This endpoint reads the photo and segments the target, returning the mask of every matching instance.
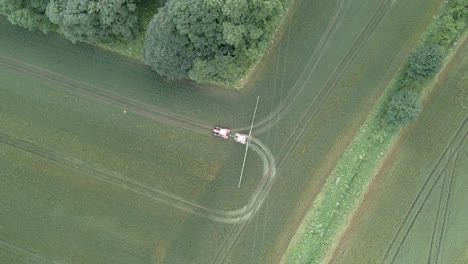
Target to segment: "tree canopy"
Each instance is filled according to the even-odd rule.
[[[451,5],[435,23],[433,23],[429,29],[429,33],[427,37],[428,42],[430,42],[439,46],[447,48],[453,45],[457,40],[457,39],[468,23],[468,0],[455,0],[449,5]]]
[[[145,46],[143,54],[145,62],[161,75],[174,79],[188,78],[200,82],[214,82],[231,84],[239,80],[251,66],[255,62],[263,55],[267,48],[271,37],[277,26],[283,7],[280,0],[170,0],[165,7],[160,9],[151,22],[147,30]]]
[[[417,80],[421,80],[426,79],[434,75],[440,68],[442,64],[442,59],[443,57],[441,49],[436,45],[428,45],[419,48],[409,56],[409,66],[407,72],[410,78]]]
[[[45,13],[49,0],[0,0],[0,14],[5,15],[12,24],[15,24],[31,30],[34,29],[38,29],[44,32],[47,32],[54,29],[54,25],[50,22]]]
[[[46,13],[51,22],[58,25],[63,32],[65,36],[73,42],[79,41],[98,42],[104,42],[114,40],[119,38],[128,39],[132,39],[137,29],[137,21],[136,6],[132,0],[51,0],[47,6]]]
[[[402,127],[414,121],[418,116],[421,110],[420,109],[421,107],[419,99],[419,95],[415,92],[407,90],[400,90],[392,95],[385,103],[383,106],[382,117],[385,126],[390,127]]]

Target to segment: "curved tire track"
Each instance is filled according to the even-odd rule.
[[[345,12],[351,3],[353,1],[349,1],[346,7],[343,6],[345,1],[342,1],[340,5],[337,6],[324,31],[317,45],[298,79],[291,88],[286,96],[274,111],[264,118],[259,120],[254,124],[253,128],[255,128],[257,133],[264,131],[266,126],[270,127],[272,122],[275,123],[280,122],[278,117],[280,114],[284,117],[285,112],[292,106],[306,86],[306,84],[320,63],[321,59],[328,47],[331,39],[341,23]],[[251,127],[241,127],[239,128],[235,128],[235,130],[247,130]],[[302,79],[306,78],[302,85],[300,85]],[[293,92],[297,89],[299,89],[294,95]],[[308,73],[306,77],[306,73]]]
[[[83,173],[97,179],[150,198],[165,204],[218,222],[229,223],[234,223],[244,221],[250,218],[259,209],[263,202],[269,189],[269,184],[275,175],[274,157],[265,145],[255,139],[252,140],[251,148],[259,155],[263,162],[263,177],[261,184],[253,194],[248,203],[243,207],[239,209],[229,211],[225,210],[211,209],[206,207],[189,201],[160,189],[149,187],[139,182],[103,168],[98,167],[73,157],[38,146],[26,141],[14,138],[0,131],[0,143],[10,146],[19,150],[33,154],[42,158]]]
[[[304,119],[310,112],[317,99],[322,96],[319,106],[314,112],[317,113],[320,109],[322,104],[326,99],[346,69],[364,44],[368,37],[372,33],[383,17],[391,4],[389,0],[380,3],[384,8],[379,8],[367,25],[361,33],[351,49],[329,78],[319,94],[314,100],[309,108],[301,119]],[[199,123],[200,129],[195,129],[190,126],[184,125],[184,120],[173,116],[165,117],[159,116],[136,108],[120,102],[115,98],[109,98],[105,95],[94,93],[95,91],[74,90],[74,91],[79,92],[87,96],[93,97],[97,99],[123,107],[127,107],[131,110],[148,117],[199,133],[205,134],[206,130],[202,128]],[[254,194],[248,205],[249,210],[258,210],[267,195],[273,183],[274,173],[270,181],[263,179],[262,182],[254,193]],[[315,115],[313,115],[306,124],[300,134],[296,139],[293,145],[286,152],[281,162],[280,168],[289,157],[292,151]],[[331,25],[321,44],[326,47],[333,33],[339,25],[334,19]],[[234,240],[228,247],[225,255],[221,257],[223,263],[227,255],[242,231],[245,227],[248,221],[244,221],[236,233]],[[69,84],[61,84],[72,91],[74,87]],[[327,86],[332,86],[327,92],[323,93]],[[301,86],[300,91],[305,88],[306,82]],[[42,78],[37,74],[31,74],[37,78]],[[58,82],[51,79],[47,80],[57,84]],[[3,67],[10,67],[3,62]],[[310,79],[311,73],[310,73],[306,80]],[[271,164],[275,165],[274,158]],[[283,111],[279,110],[275,113],[280,113]],[[343,13],[337,12],[336,16]],[[294,97],[298,98],[299,92]],[[288,137],[289,142],[293,137]],[[280,152],[284,152],[285,146]],[[194,127],[198,125],[191,123]],[[295,131],[300,127],[297,125]],[[18,70],[16,67],[12,70]],[[313,61],[312,57],[309,61]],[[314,65],[313,71],[316,69]],[[27,74],[28,72],[22,71]]]
[[[383,18],[395,1],[396,0],[382,0],[378,8],[357,38],[348,52],[340,63],[335,69],[317,96],[313,100],[309,107],[304,113],[297,125],[291,133],[277,156],[275,163],[279,163],[277,166],[277,171],[281,170],[287,160],[288,160],[299,141],[303,136],[307,128],[314,119],[331,92],[335,88],[338,81],[359,52],[370,36],[380,23]],[[212,263],[224,263],[229,255],[230,251],[245,228],[249,221],[245,221],[233,227],[212,261]],[[297,131],[302,124],[304,124],[298,136]],[[313,108],[317,100],[319,100],[318,105],[315,109]],[[256,128],[256,132],[263,129]],[[273,185],[273,181],[269,184]],[[310,115],[310,118],[305,118]],[[305,86],[306,82],[302,85]]]

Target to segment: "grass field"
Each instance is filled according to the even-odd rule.
[[[466,176],[468,161],[468,146],[466,138],[468,131],[468,97],[466,73],[468,69],[468,59],[464,56],[455,56],[445,74],[440,77],[433,92],[426,100],[423,113],[417,124],[407,129],[398,142],[390,157],[383,166],[365,199],[364,203],[358,211],[334,255],[332,263],[467,263],[468,234],[465,227],[468,211],[463,204],[467,197],[464,189],[468,183]],[[468,50],[466,40],[458,54],[466,54]]]
[[[333,166],[402,62],[437,9],[439,1],[433,1],[422,7],[417,0],[402,2],[361,0],[349,1],[296,1],[281,37],[242,92],[224,91],[160,79],[139,63],[83,44],[73,45],[59,36],[23,31],[0,20],[1,123],[2,176],[7,184],[2,185],[0,252],[2,260],[26,258],[41,261],[100,263],[114,256],[124,263],[274,263],[279,261],[299,223]],[[254,135],[272,151],[280,171],[260,212],[247,221],[231,224],[217,222],[176,207],[183,203],[173,197],[174,204],[160,203],[161,190],[185,198],[188,202],[216,209],[235,209],[247,201],[260,181],[260,158],[250,151],[242,188],[236,189],[243,147],[210,138],[209,131],[212,125],[224,125],[243,131],[248,127],[257,94],[261,97]],[[390,32],[399,38],[384,38]]]
[[[180,210],[181,198],[194,208],[199,205],[214,209],[232,210],[242,207],[247,201],[260,179],[253,177],[244,178],[245,187],[241,191],[237,189],[237,176],[239,172],[243,149],[240,145],[224,144],[209,137],[194,133],[182,128],[178,131],[165,124],[137,114],[130,110],[124,115],[122,108],[95,100],[53,84],[42,81],[2,68],[0,75],[2,82],[0,116],[2,124],[0,131],[0,156],[3,182],[1,192],[1,249],[27,259],[39,261],[44,258],[52,261],[97,263],[112,260],[117,263],[147,263],[162,256],[155,255],[152,247],[160,244],[177,248],[186,243],[196,244],[206,236],[217,236],[216,223],[204,212]],[[252,152],[245,172],[251,176],[260,175],[261,162]],[[195,253],[189,250],[167,253],[166,259],[174,259],[181,263]],[[198,234],[198,229],[184,230],[183,236],[176,231],[184,228],[186,221],[194,222],[204,230],[202,234]],[[216,200],[205,198],[204,194],[217,187],[228,192],[218,196]],[[63,246],[67,249],[56,251]],[[213,244],[217,239],[209,239]],[[229,161],[237,156],[236,161]]]

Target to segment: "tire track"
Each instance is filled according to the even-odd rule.
[[[289,137],[276,157],[281,158],[282,152],[286,152],[278,167],[279,171],[292,153],[299,141],[303,136],[305,132],[320,111],[324,103],[335,88],[339,80],[366,42],[369,37],[377,27],[394,2],[393,0],[383,0],[377,10],[371,18],[365,28],[363,29],[351,48],[340,63],[334,70],[332,74],[322,88],[320,93],[314,98]],[[301,129],[300,124],[305,124]],[[295,132],[300,129],[300,132]]]
[[[427,194],[422,198],[422,202],[421,203],[417,209],[416,213],[412,219],[407,229],[404,231],[402,240],[400,241],[398,246],[390,261],[390,263],[394,263],[403,245],[406,240],[416,221],[418,217],[429,197],[440,178],[442,178],[442,172],[436,177],[435,181],[430,188]],[[445,164],[441,169],[445,171],[449,165],[451,160],[457,152],[455,151],[454,150],[454,154],[450,155],[451,156],[447,158],[447,162]],[[464,140],[465,138],[466,140],[466,134],[465,136]],[[458,145],[457,148],[459,147]]]
[[[269,189],[260,186],[246,205],[239,209],[229,211],[209,208],[189,201],[160,189],[147,186],[139,182],[103,168],[98,167],[81,160],[38,146],[26,141],[14,138],[0,131],[0,143],[4,144],[25,152],[35,155],[63,166],[85,174],[102,181],[150,198],[165,204],[197,215],[215,221],[225,223],[235,223],[247,220],[257,212],[264,200]],[[263,177],[269,179],[269,181],[262,181],[264,186],[268,186],[267,183],[273,179],[275,172],[273,161],[275,161],[271,153],[267,153],[268,149],[258,140],[254,140],[249,146],[259,155],[263,163]]]
[[[384,255],[381,263],[393,263],[408,235],[418,216],[434,187],[440,178],[441,178],[442,172],[458,150],[462,146],[468,135],[468,115],[462,123],[436,162],[436,164],[424,182],[417,194],[393,238]],[[416,214],[412,217],[412,213],[416,210]],[[403,238],[396,244],[400,236]],[[409,227],[405,228],[406,224]],[[390,252],[395,251],[393,254]],[[404,227],[406,230],[403,231]]]
[[[75,85],[79,88],[92,92],[96,94],[124,102],[130,105],[136,105],[147,111],[153,111],[153,112],[171,117],[185,121],[195,125],[200,125],[205,128],[211,128],[211,125],[202,121],[195,121],[182,115],[169,112],[161,108],[138,101],[127,97],[123,97],[92,86],[88,84],[67,78],[37,67],[6,57],[0,56],[0,62],[4,62],[4,66],[11,66],[15,65],[17,69],[31,70],[36,75],[42,75],[47,78],[53,80],[59,81],[64,84],[71,85]]]
[[[0,143],[11,146],[12,147],[35,155],[58,164],[86,174],[92,176],[92,177],[118,186],[124,189],[127,189],[175,207],[184,210],[189,210],[182,205],[184,204],[191,205],[196,207],[195,205],[176,196],[167,193],[161,190],[150,188],[120,175],[102,168],[99,168],[83,161],[66,155],[43,148],[23,140],[16,139],[6,134],[0,132]],[[164,196],[168,197],[169,199],[163,199]]]
[[[213,264],[219,263],[223,263],[227,257],[230,250],[237,240],[240,234],[245,228],[249,221],[248,221],[243,224],[238,224],[233,227],[227,235],[226,239],[222,243],[220,248],[215,256],[212,261]],[[335,9],[334,14],[330,20],[319,42],[318,46],[315,50],[308,62],[306,69],[302,72],[300,76],[303,76],[307,71],[307,69],[314,60],[315,54],[320,51],[321,55],[326,49],[321,47],[323,47],[323,43],[328,43],[331,36],[330,31],[335,28],[337,28],[337,23],[336,23],[338,15],[341,11],[342,4]],[[254,125],[256,133],[260,132],[258,128],[262,125],[273,119],[277,119],[272,122],[279,122],[280,119],[278,113],[280,112],[282,106],[281,105],[276,109],[280,109],[275,111],[264,119],[261,120]],[[297,81],[293,87],[287,95],[285,100],[290,97],[295,86],[299,84]],[[240,128],[237,130],[243,130],[247,129],[246,127],[244,128]],[[301,90],[306,86],[303,84]],[[276,164],[277,159],[273,160]],[[259,186],[263,186],[262,182]],[[314,69],[318,62],[314,66],[313,65]],[[223,260],[217,260],[221,258]]]
[[[266,197],[265,192],[267,195],[267,192],[261,190],[268,190],[271,188],[271,184],[269,184],[264,186],[262,185],[261,184],[262,188],[258,187],[259,191],[255,193],[259,195],[258,197]],[[290,153],[286,153],[287,155],[283,161],[285,161],[290,155]],[[239,232],[236,236],[234,241],[238,239],[237,238],[241,232]],[[367,39],[368,35],[365,38],[359,37],[364,40]],[[228,248],[228,252],[229,251],[233,244],[231,244],[232,245]],[[338,78],[341,77],[341,74],[338,74]],[[258,199],[258,201],[262,201],[262,199]],[[240,230],[243,230],[245,226],[245,224],[242,229]],[[354,57],[355,56],[350,57],[353,59]],[[261,202],[256,204],[260,204],[261,206]],[[348,63],[347,63],[346,66],[350,64]],[[303,87],[306,85],[304,84],[305,85],[301,87]],[[223,261],[225,258],[224,256]],[[303,135],[299,136],[302,137],[302,136]],[[382,16],[383,18],[383,13]],[[333,75],[335,75],[334,73]],[[255,208],[254,206],[253,208]],[[297,144],[297,141],[296,142]],[[293,147],[294,149],[294,146]],[[261,195],[262,194],[264,195]]]
[[[31,77],[53,83],[70,91],[79,93],[79,94],[122,107],[145,113],[163,120],[172,119],[182,124],[187,124],[207,130],[213,127],[208,123],[183,116],[182,115],[170,112],[158,107],[151,105],[126,97],[121,96],[89,85],[85,83],[79,82],[53,73],[40,68],[5,57],[0,56],[0,66],[10,69],[17,72]]]
[[[408,227],[406,227],[401,236],[402,236],[401,241],[399,241],[397,246],[388,263],[394,263],[402,247],[420,214],[425,205],[428,200],[434,189],[437,185],[443,174],[443,171],[447,169],[449,158],[447,158],[443,164],[439,168],[441,171],[438,173],[432,175],[438,175],[429,178],[434,178],[432,183],[426,182],[430,184],[429,186],[424,186],[420,191],[421,195],[415,200],[417,205],[407,214],[408,217],[406,223],[410,222],[409,223]],[[411,213],[416,210],[414,217]],[[425,193],[426,189],[428,191]]]
[[[88,97],[92,99],[130,110],[140,115],[153,120],[166,123],[177,127],[191,131],[197,133],[201,135],[208,135],[205,130],[201,129],[197,129],[182,122],[178,122],[173,120],[166,117],[156,115],[133,107],[112,99],[89,92],[85,90],[81,90],[69,85],[38,75],[28,72],[24,70],[9,66],[10,65],[2,65],[0,61],[0,66],[7,68],[27,76],[46,81],[55,84],[72,92],[75,92],[85,97]]]
[[[455,158],[454,157],[453,166],[451,172],[449,185],[447,193],[447,197],[445,202],[444,213],[443,222],[442,220],[440,235],[438,241],[438,245],[433,263],[439,263],[439,256],[446,232],[448,219],[448,214],[450,211],[450,205],[451,197],[453,192],[453,188],[456,172],[457,161],[459,157],[459,151],[458,151]]]
[[[288,138],[277,156],[276,155],[275,163],[280,163],[277,166],[277,171],[281,170],[285,163],[290,157],[298,142],[302,137],[324,102],[335,87],[344,72],[356,56],[369,37],[374,31],[389,9],[394,2],[394,0],[382,0],[378,8],[353,44],[352,48],[348,52],[340,63],[335,69],[330,77],[322,88],[320,93],[315,98],[301,118],[300,121]],[[223,243],[211,263],[224,263],[236,241],[249,222],[250,221],[245,221],[232,228],[228,237]],[[302,122],[310,113],[316,101],[323,92],[324,94],[318,106],[302,128],[302,130],[297,137],[294,137],[296,139],[293,144],[289,144],[293,137],[297,135],[296,131]],[[329,83],[331,83],[330,87],[324,92]],[[288,150],[286,150],[286,146],[290,146]],[[286,151],[286,152],[282,158],[282,153]],[[274,182],[273,180],[270,184],[271,186]],[[259,128],[255,130],[258,132]],[[228,242],[232,239],[231,243]]]
[[[455,155],[453,159],[449,161],[448,166],[448,170],[444,171],[444,179],[443,184],[439,198],[438,206],[436,214],[436,218],[431,238],[430,251],[429,249],[428,259],[427,263],[438,263],[439,255],[443,237],[445,232],[449,209],[449,203],[452,191],[456,165],[458,158],[459,158],[460,150],[458,150]],[[441,225],[439,223],[440,219],[442,219]]]
[[[274,157],[272,153],[259,141],[253,138],[253,142],[258,144],[265,149],[271,162],[270,167],[270,171],[268,172],[270,176],[269,178],[263,177],[262,182],[257,188],[255,192],[254,196],[259,198],[250,199],[252,201],[251,205],[254,209],[251,211],[257,212],[267,197],[272,186],[272,183],[277,174],[277,171],[274,162]],[[240,235],[252,218],[250,217],[245,221],[236,223],[231,229],[222,243],[220,248],[217,252],[214,258],[211,262],[216,264],[219,263],[223,263]],[[270,179],[268,182],[264,183],[266,179]]]
[[[32,263],[57,264],[62,264],[62,263],[44,256],[38,255],[38,254],[26,249],[17,246],[4,240],[0,240],[0,249],[25,260]]]
[[[14,70],[23,74],[48,81],[67,89],[98,100],[125,108],[148,118],[160,121],[204,135],[207,135],[206,131],[212,126],[194,121],[185,117],[170,113],[168,114],[177,120],[176,121],[164,116],[158,116],[144,110],[155,110],[161,112],[158,108],[141,103],[132,99],[124,98],[72,80],[67,79],[49,72],[0,56],[0,66]],[[224,222],[232,222],[241,221],[249,218],[254,211],[258,210],[257,205],[258,202],[262,203],[264,198],[262,192],[264,188],[260,185],[255,192],[247,205],[242,208],[233,211],[213,210],[190,203],[190,206],[195,206],[202,210],[208,211],[230,217],[229,220],[219,216],[211,216],[212,220]],[[252,140],[261,145],[260,149],[254,144],[251,148],[258,153],[263,160],[265,168],[270,167],[274,160],[271,153],[266,146],[257,140]],[[199,213],[196,211],[187,209],[185,206],[179,206],[173,202],[169,205],[194,213]],[[170,196],[170,195],[161,190],[155,190],[151,190],[159,195]],[[88,174],[99,175],[105,175],[110,173],[93,173],[89,170],[85,170]],[[181,198],[171,197],[179,202],[189,203]],[[150,196],[162,202],[168,203],[169,202],[161,200],[154,195]],[[142,109],[137,108],[131,104],[142,106]],[[78,89],[68,83],[79,85]],[[268,172],[264,172],[264,176],[268,178]],[[185,123],[192,125],[199,125],[195,128]],[[262,180],[261,185],[265,184],[266,180]],[[146,192],[139,191],[140,195]],[[10,64],[1,63],[6,61]],[[14,67],[19,65],[23,68]],[[112,178],[122,178],[120,176]],[[41,157],[46,158],[46,156]]]
[[[367,36],[366,39],[373,31],[377,26],[380,21],[381,21],[388,10],[393,3],[394,2],[390,0],[383,0],[383,1],[376,12],[372,17],[366,27],[366,29],[372,28],[368,25],[373,24],[373,28],[370,33],[365,30],[361,31],[361,33],[366,32]],[[280,162],[279,166],[277,166],[277,172],[281,169],[292,154],[292,150],[294,150],[298,142],[302,137],[307,128],[312,120],[310,117],[308,124],[307,122],[300,134],[296,139],[292,147],[290,147],[288,151],[284,157],[280,161],[279,158],[281,153],[284,151],[285,147],[282,148],[277,156],[275,163]],[[334,84],[333,82],[332,88],[335,86],[337,81],[341,76],[346,67],[342,67],[345,63],[341,63],[337,68],[335,68],[334,74],[341,65],[342,68],[341,74],[336,78]],[[354,59],[354,57],[352,57],[347,60],[345,57],[341,62],[348,61],[348,63]],[[314,104],[313,101],[308,110],[309,111]],[[353,46],[354,47],[358,43],[357,39]],[[327,84],[331,80],[333,76],[328,79]],[[286,146],[290,144],[289,142],[283,145]],[[303,116],[303,119],[307,114],[306,112]],[[361,47],[365,43],[360,43]],[[354,52],[354,56],[359,52]],[[352,48],[348,54],[351,54]],[[288,141],[292,138],[290,135]],[[325,98],[321,103],[327,99]],[[298,125],[295,130],[300,126]],[[294,131],[291,135],[295,134]],[[325,88],[328,85],[324,85]],[[319,110],[321,109],[317,109],[316,112]]]
[[[315,71],[329,45],[331,39],[339,27],[345,12],[348,8],[352,1],[348,1],[346,8],[343,8],[345,1],[342,1],[341,4],[336,7],[333,14],[330,19],[315,49],[299,77],[287,94],[282,103],[279,104],[277,108],[264,118],[259,120],[254,124],[253,128],[255,128],[257,133],[261,132],[267,129],[265,126],[269,127],[273,124],[279,122],[279,114],[288,110],[299,97],[300,93],[304,90],[307,82]],[[236,128],[236,130],[247,130],[251,127],[242,127],[240,128]],[[300,84],[300,80],[304,79],[305,77],[306,79],[301,86]],[[299,90],[293,95],[293,91],[299,88]],[[306,76],[305,76],[307,72],[309,74]],[[291,100],[290,97],[294,97]]]
[[[432,259],[433,259],[433,250],[437,243],[435,239],[438,227],[439,227],[440,211],[440,210],[442,206],[444,194],[446,186],[447,178],[445,174],[442,186],[439,197],[438,204],[436,212],[436,217],[433,228],[431,238],[431,242],[430,244],[428,258],[427,263],[430,264]]]
[[[339,5],[337,6],[332,17],[329,21],[322,37],[319,41],[317,48],[314,51],[310,59],[309,59],[306,67],[299,77],[299,81],[306,74],[307,70],[311,65],[318,53],[319,54],[319,58],[317,62],[312,66],[313,70],[312,71],[307,78],[308,79],[312,74],[315,70],[319,63],[320,59],[322,56],[330,39],[333,34],[330,32],[335,32],[341,22],[337,20],[339,16],[344,14],[343,5],[344,1]],[[216,260],[220,257],[221,252],[226,245],[229,248],[231,248],[233,244],[229,244],[229,240],[231,240],[231,236],[235,236],[236,240],[239,235],[239,230],[235,230],[239,228],[239,226],[242,230],[245,228],[238,225],[231,229],[227,237],[223,242],[221,248],[216,255],[212,263],[220,263]],[[279,122],[279,113],[284,105],[284,103],[276,108],[280,110],[275,110],[265,118],[256,123],[253,127],[258,129],[255,129],[256,133],[262,132],[257,128],[275,118],[277,119],[272,122]],[[265,186],[265,177],[259,185],[255,191],[255,193],[260,193],[262,188]],[[293,87],[288,93],[285,100],[286,102],[288,98],[292,96],[292,92],[299,84],[299,82],[296,82]],[[299,90],[293,98],[297,98],[298,94],[304,89],[305,85],[302,85]],[[244,127],[240,128],[235,129],[237,130],[242,130],[251,129],[248,127]],[[237,235],[232,233],[237,232]],[[267,125],[271,127],[271,124]],[[276,163],[276,158],[274,162]]]

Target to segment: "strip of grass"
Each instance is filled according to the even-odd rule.
[[[378,105],[370,115],[367,122],[363,126],[338,163],[334,171],[327,181],[308,215],[304,229],[294,244],[288,250],[286,263],[318,263],[322,262],[331,248],[342,230],[346,227],[354,209],[358,207],[361,202],[370,182],[376,171],[398,136],[400,129],[388,129],[382,127],[380,113],[388,97],[396,90],[397,82],[405,72],[401,71],[389,87],[386,95],[379,101]],[[439,17],[429,26],[422,39],[421,46],[433,43],[430,37],[434,30],[447,13],[454,3],[464,5],[464,1],[451,1],[446,6]],[[443,46],[447,51],[445,60],[446,64],[453,54],[453,42]],[[423,83],[421,93],[425,95],[434,82],[434,78]],[[457,37],[465,31],[466,25],[457,32]],[[454,32],[447,32],[448,35]]]

